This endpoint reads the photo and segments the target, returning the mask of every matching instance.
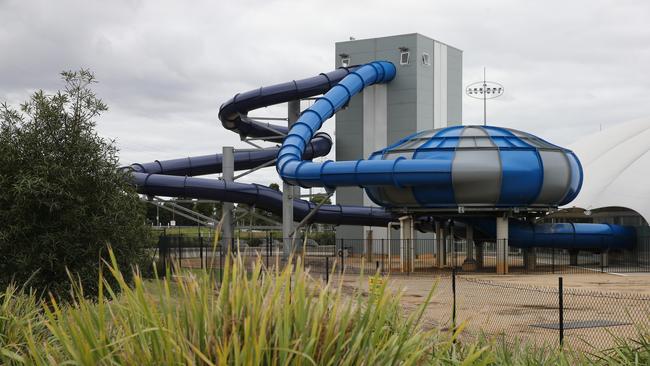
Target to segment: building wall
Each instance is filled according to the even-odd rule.
[[[363,159],[373,152],[418,131],[460,124],[462,119],[462,51],[419,34],[406,34],[379,38],[339,42],[335,46],[335,65],[340,68],[342,60],[341,54],[348,55],[352,65],[364,64],[376,60],[385,60],[393,62],[397,68],[396,78],[387,85],[373,86],[353,98],[347,107],[336,114],[335,152],[337,161]],[[349,205],[375,205],[366,195],[362,188],[355,187],[342,187],[337,189],[336,197],[337,203]],[[373,238],[386,238],[386,228],[339,226],[337,230],[337,238],[364,238],[369,230],[373,231]],[[408,48],[410,59],[408,64],[400,66],[400,48]],[[429,65],[423,63],[423,53],[429,54]],[[419,232],[417,237],[424,237]]]

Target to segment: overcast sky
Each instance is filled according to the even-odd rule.
[[[95,89],[111,109],[98,120],[98,129],[103,136],[117,140],[123,164],[219,152],[224,145],[244,146],[236,135],[224,129],[217,119],[218,106],[237,92],[312,75],[334,68],[334,43],[353,37],[358,39],[417,32],[464,50],[463,85],[481,79],[483,66],[488,67],[488,79],[500,81],[506,87],[506,95],[488,103],[489,123],[525,130],[564,146],[584,135],[634,118],[650,116],[650,2],[646,1],[373,1],[153,1],[52,1],[0,0],[0,100],[16,104],[26,99],[34,89],[56,90],[62,86],[58,73],[65,69],[91,68],[100,82]],[[482,102],[464,96],[463,110],[464,124],[482,123]],[[267,184],[278,180],[272,168],[245,177],[244,181]],[[250,114],[281,117],[287,110],[283,107],[273,107]],[[332,132],[334,123],[330,120],[325,130]]]

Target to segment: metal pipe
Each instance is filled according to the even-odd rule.
[[[233,203],[229,202],[224,202],[222,206],[222,217],[223,225],[222,229],[223,235],[223,242],[228,243],[232,241],[234,237]],[[223,181],[227,184],[234,181],[234,147],[225,146],[223,149],[222,160],[223,174]]]
[[[291,242],[291,247],[292,253],[295,249],[295,241],[296,235],[299,229],[313,217],[318,211],[323,204],[330,198],[331,198],[334,193],[333,191],[328,194],[327,198],[318,203],[305,217],[301,220],[295,228],[290,234]]]
[[[560,346],[564,345],[563,344],[564,334],[564,315],[563,292],[563,278],[559,276],[558,281],[558,293],[559,305],[558,303],[559,309],[559,338]]]
[[[282,211],[283,254],[286,257],[296,249],[294,247],[295,241],[293,237],[294,233],[293,200],[296,195],[296,191],[292,185],[287,182],[283,182]],[[299,116],[300,112],[300,100],[293,100],[288,102],[288,108],[287,110],[288,118],[287,117],[289,129],[295,123]],[[299,186],[298,188],[297,197],[300,196]]]
[[[243,173],[236,175],[232,180],[236,180],[249,174],[274,164],[276,160],[277,159],[274,159],[269,161],[258,166],[248,170]]]
[[[167,207],[163,205],[157,206],[160,207],[170,212],[172,212],[190,220],[205,226],[209,226],[214,224],[214,221],[206,222],[208,221],[203,221],[193,216],[191,216],[182,212],[178,212],[176,211],[172,208]],[[154,204],[156,204],[155,203],[148,201],[149,203]]]
[[[153,197],[154,204],[160,204],[161,206],[166,205],[171,205],[174,209],[186,212],[186,213],[211,222],[217,222],[213,218],[202,214],[186,207],[182,206],[178,204],[174,201],[169,201],[163,200],[158,197]],[[194,203],[194,201],[190,201],[189,203]]]

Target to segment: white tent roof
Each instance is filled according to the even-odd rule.
[[[584,173],[584,179],[582,188],[577,198],[565,207],[578,207],[584,209],[595,209],[614,206],[624,207],[634,210],[643,216],[646,221],[650,222],[650,117],[620,124],[597,133],[586,136],[569,147],[578,157],[583,167]]]

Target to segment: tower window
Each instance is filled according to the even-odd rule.
[[[428,53],[424,52],[423,51],[422,57],[422,61],[423,65],[430,65],[430,57]]]
[[[400,53],[400,65],[405,65],[409,64],[410,54],[410,52],[406,51],[404,51]]]

